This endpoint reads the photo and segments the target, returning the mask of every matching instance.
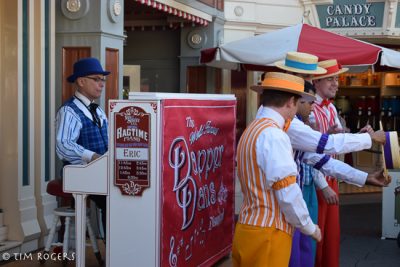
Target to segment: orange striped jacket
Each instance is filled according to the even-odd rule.
[[[257,139],[262,132],[269,127],[274,127],[279,128],[276,122],[267,118],[262,118],[252,122],[246,129],[239,141],[237,149],[237,155],[238,175],[244,198],[239,215],[239,223],[244,224],[263,227],[271,227],[279,229],[286,232],[291,235],[293,232],[293,227],[286,220],[284,215],[281,211],[273,190],[278,190],[296,182],[296,177],[293,176],[287,177],[273,184],[272,188],[266,188],[266,179],[265,174],[257,164],[256,153],[256,143]]]

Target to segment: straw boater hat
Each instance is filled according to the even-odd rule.
[[[265,90],[274,90],[286,92],[295,94],[299,95],[307,101],[312,101],[316,98],[311,94],[304,92],[304,79],[297,76],[285,73],[275,72],[267,72],[264,79],[260,85],[251,86],[251,89],[261,94]]]
[[[318,65],[323,68],[327,70],[328,71],[324,74],[320,75],[316,75],[311,79],[316,80],[330,77],[335,76],[348,71],[350,69],[346,68],[342,68],[340,64],[338,63],[336,59],[330,59],[332,60],[327,60],[319,62]]]
[[[286,57],[284,61],[280,61],[273,63],[279,68],[288,71],[304,74],[308,74],[312,75],[319,74],[323,74],[327,72],[323,67],[318,67],[318,57],[307,53],[295,52],[287,52]]]

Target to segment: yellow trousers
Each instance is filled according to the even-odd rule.
[[[292,240],[292,236],[280,230],[273,228],[268,228],[246,225],[238,223],[236,226],[233,243],[232,255],[234,267],[288,267],[290,257]]]

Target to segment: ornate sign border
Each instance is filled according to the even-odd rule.
[[[114,113],[114,164],[114,185],[118,187],[123,195],[137,196],[141,196],[144,190],[150,187],[150,164],[151,142],[151,114],[144,111],[141,107],[133,106],[123,107],[119,112]]]

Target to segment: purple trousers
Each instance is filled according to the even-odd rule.
[[[290,259],[289,263],[289,267],[313,267],[314,265],[314,258],[312,248],[312,238],[303,234],[298,230],[296,228],[292,241],[292,247]]]

